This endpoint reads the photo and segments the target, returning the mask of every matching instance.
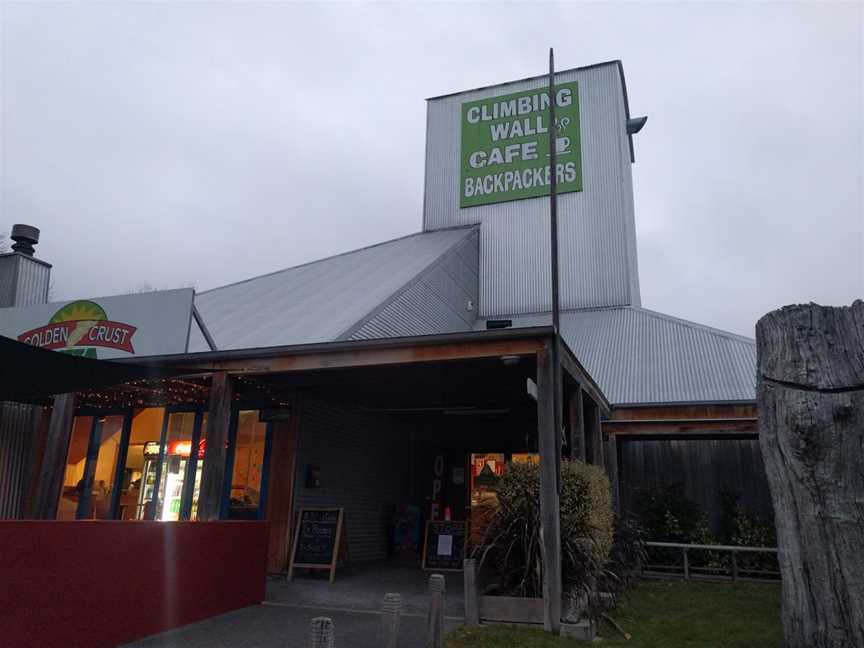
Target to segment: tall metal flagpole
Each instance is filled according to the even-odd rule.
[[[561,358],[559,296],[559,266],[557,207],[557,131],[555,114],[554,50],[550,47],[549,56],[549,122],[548,126],[549,140],[550,178],[550,214],[551,236],[551,276],[553,344],[553,385],[554,429],[558,439],[557,446],[559,450],[556,454],[556,466],[560,491],[560,456],[562,425],[562,395]]]

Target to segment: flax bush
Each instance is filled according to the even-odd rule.
[[[542,597],[542,544],[540,535],[539,464],[511,464],[501,479],[497,487],[497,503],[488,505],[495,509],[488,512],[490,521],[483,535],[482,544],[474,548],[474,556],[480,561],[480,572],[485,592],[513,596]],[[590,592],[602,574],[613,544],[613,514],[609,480],[601,468],[576,461],[562,461],[560,506],[562,571],[565,590]]]

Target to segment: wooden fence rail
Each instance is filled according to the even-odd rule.
[[[699,551],[726,552],[731,554],[731,580],[736,581],[740,578],[738,559],[738,553],[754,553],[777,554],[777,547],[758,547],[723,545],[712,545],[660,542],[644,542],[645,546],[670,549],[680,549],[682,553],[683,572],[685,580],[689,580],[694,569],[711,573],[725,572],[725,569],[706,567],[691,567],[689,552],[694,550]],[[643,574],[657,573],[655,567],[664,570],[673,570],[676,566],[660,565],[643,565]],[[779,571],[761,570],[748,569],[747,572],[764,576],[779,578]]]

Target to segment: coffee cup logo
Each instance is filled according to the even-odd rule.
[[[556,155],[566,155],[571,153],[570,147],[571,139],[568,137],[557,137],[556,140]]]

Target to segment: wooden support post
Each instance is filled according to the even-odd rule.
[[[307,648],[335,648],[335,631],[334,624],[331,618],[327,617],[316,617],[311,620]]]
[[[464,587],[465,607],[465,621],[466,625],[479,625],[479,594],[477,584],[477,571],[475,559],[464,559],[463,564]]]
[[[760,446],[775,513],[779,565],[783,582],[783,629],[786,648],[864,646],[864,559],[864,452],[864,301],[857,300],[849,307],[825,307],[814,304],[783,307],[762,317],[756,325],[757,359],[757,401]]]
[[[296,454],[301,412],[300,400],[295,400],[292,404],[289,420],[271,423],[270,433],[273,437],[270,455],[269,478],[266,516],[269,523],[268,559],[268,572],[281,572],[287,570],[291,544],[293,517],[294,487],[296,471]]]
[[[683,562],[684,576],[685,580],[689,580],[690,578],[689,559],[688,555],[688,551],[687,547],[682,549],[683,555]]]
[[[582,391],[580,386],[576,385],[571,390],[568,405],[568,425],[570,436],[571,459],[578,459],[585,462],[585,448]]]
[[[559,437],[560,431],[555,429],[555,420],[553,399],[554,381],[554,370],[552,363],[551,340],[537,353],[538,417],[538,434],[540,461],[540,502],[543,569],[544,615],[544,629],[556,633],[560,630],[562,586],[560,543],[560,524],[559,491],[557,467],[560,444]]]
[[[227,446],[232,413],[233,391],[232,379],[225,372],[213,373],[210,392],[208,420],[206,432],[206,444],[198,507],[198,521],[219,520],[224,485],[227,453]]]
[[[385,593],[382,609],[382,640],[381,644],[382,648],[398,648],[401,607],[401,595],[397,593]]]
[[[430,604],[428,622],[428,639],[426,645],[429,648],[443,648],[444,630],[445,586],[445,579],[443,575],[439,574],[431,574],[429,580]]]
[[[40,470],[33,507],[33,517],[37,519],[55,519],[60,495],[65,474],[66,462],[74,415],[75,403],[75,393],[69,393],[55,396],[49,424],[45,450]]]
[[[610,482],[612,498],[613,510],[620,515],[621,511],[620,496],[620,488],[618,458],[618,448],[617,437],[614,433],[608,435],[608,442],[606,468]]]

